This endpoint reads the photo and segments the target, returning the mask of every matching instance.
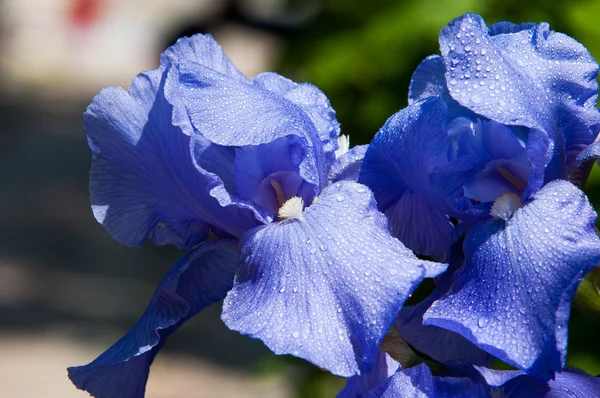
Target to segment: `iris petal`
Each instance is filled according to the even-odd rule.
[[[289,353],[307,360],[338,375],[350,376],[359,372],[363,365],[369,367],[382,340],[407,297],[426,275],[432,276],[443,271],[446,266],[420,261],[396,239],[389,235],[386,217],[378,212],[372,195],[365,186],[353,182],[343,181],[327,187],[317,201],[305,210],[302,217],[255,228],[244,235],[240,244],[242,264],[235,281],[234,287],[225,299],[222,318],[230,328],[260,339],[277,354]]]
[[[328,164],[332,163],[335,157],[334,153],[338,146],[337,141],[340,134],[340,126],[335,117],[335,112],[325,94],[312,84],[306,83],[296,83],[275,73],[268,72],[257,75],[253,80],[256,85],[281,96],[295,105],[302,109],[312,122],[321,141],[323,149],[328,160]]]
[[[434,96],[442,98],[446,102],[448,109],[448,118],[451,119],[459,117],[465,117],[476,121],[477,116],[468,109],[462,106],[451,97],[448,89],[445,75],[446,69],[443,57],[435,54],[424,59],[412,75],[409,90],[408,103],[412,104],[426,98]]]
[[[465,107],[478,114],[507,125],[519,125],[546,131],[559,145],[555,146],[557,160],[562,166],[551,179],[566,177],[566,166],[572,162],[567,157],[572,146],[589,144],[594,140],[600,120],[600,114],[595,107],[598,87],[597,83],[598,65],[584,46],[566,35],[550,31],[547,24],[534,25],[530,24],[518,25],[504,24],[490,30],[479,15],[467,14],[451,22],[440,34],[440,49],[446,65],[446,78],[451,96]]]
[[[364,156],[368,147],[367,145],[360,145],[352,148],[335,160],[330,168],[328,178],[331,183],[344,180],[347,180],[356,182],[359,177],[360,170]]]
[[[207,306],[224,298],[227,292],[231,288],[236,267],[238,263],[237,248],[235,240],[223,240],[204,244],[195,249],[179,261],[164,278],[153,296],[147,309],[138,322],[127,334],[90,364],[84,366],[72,367],[68,369],[70,379],[80,389],[86,390],[96,398],[112,398],[116,397],[143,398],[150,365],[167,337],[192,316]]]
[[[434,377],[426,364],[421,364],[411,368],[400,370],[389,379],[386,384],[377,389],[372,390],[367,397],[372,398],[390,398],[403,397],[426,398],[463,397],[489,397],[489,395],[487,387],[468,378],[462,377]]]
[[[570,305],[580,279],[600,262],[600,241],[595,232],[596,214],[581,191],[566,181],[558,180],[548,184],[535,194],[532,201],[519,210],[507,221],[495,219],[473,225],[466,236],[464,246],[466,259],[463,268],[456,273],[452,287],[446,295],[432,304],[424,317],[426,324],[442,327],[459,333],[486,351],[536,377],[546,380],[564,366],[567,341],[567,327]]]
[[[599,398],[600,378],[591,376],[576,368],[569,368],[557,373],[555,379],[548,382],[541,381],[525,374],[521,371],[504,371],[494,370],[456,361],[443,364],[435,377],[425,363],[406,369],[400,369],[386,378],[392,368],[380,356],[374,364],[374,369],[369,373],[353,377],[347,381],[346,387],[338,394],[337,398],[390,398],[403,397],[426,398],[446,398],[453,397],[478,398],[501,397],[511,398],[552,397]]]
[[[523,376],[515,377],[502,386],[502,391],[508,398],[525,398],[538,396],[555,397],[589,397],[600,398],[600,378],[588,375],[578,369],[568,368],[566,370],[556,373],[554,380],[550,380],[547,384],[531,377]]]
[[[464,196],[462,186],[472,173],[476,160],[466,156],[451,162],[448,159],[448,135],[445,128],[446,114],[446,105],[439,97],[432,97],[410,105],[390,118],[373,139],[364,157],[360,173],[359,182],[366,184],[373,190],[380,210],[391,216],[396,217],[392,222],[398,238],[410,248],[420,254],[435,255],[445,252],[450,244],[452,226],[445,214],[456,215],[467,208],[468,204]]]
[[[96,96],[84,115],[84,125],[93,154],[93,160],[90,175],[90,189],[92,205],[96,218],[117,241],[130,246],[140,246],[149,236],[157,243],[173,243],[185,248],[193,246],[206,238],[210,224],[238,236],[245,230],[258,224],[256,217],[260,217],[249,205],[244,209],[242,204],[227,207],[216,200],[214,192],[223,184],[219,177],[201,168],[192,157],[193,140],[178,127],[171,124],[172,108],[162,95],[165,82],[164,74],[160,69],[136,76],[128,92],[119,88],[104,89]]]
[[[374,389],[379,388],[387,382],[390,377],[394,375],[396,371],[400,368],[400,364],[389,356],[388,354],[379,349],[373,363],[373,369],[352,377],[348,379],[344,389],[338,393],[337,398],[349,398],[364,397],[364,394]]]
[[[398,199],[396,203],[388,208],[385,212],[389,219],[390,223],[390,230],[394,236],[398,237],[405,245],[413,250],[417,253],[437,257],[435,258],[443,257],[452,242],[454,226],[451,222],[446,214],[424,201],[422,197],[409,190]]]
[[[448,90],[445,75],[445,66],[443,58],[438,55],[432,55],[423,60],[412,75],[409,90],[409,103],[411,104],[432,96],[440,97],[446,102],[453,101]]]
[[[324,150],[320,142],[318,132],[309,115],[299,106],[285,98],[260,86],[225,77],[221,74],[196,63],[187,61],[182,61],[169,71],[165,95],[176,111],[172,121],[190,134],[200,134],[214,144],[226,146],[241,146],[265,144],[286,136],[296,136],[306,150],[300,165],[300,175],[304,180],[318,188],[322,188],[326,182],[326,171],[327,167]]]
[[[423,315],[427,310],[431,304],[437,297],[434,292],[431,297],[416,305],[411,307],[403,307],[395,323],[397,329],[399,334],[402,339],[421,352],[439,362],[445,362],[459,360],[466,361],[474,365],[487,366],[491,366],[494,358],[489,354],[479,348],[459,334],[439,327],[428,325],[423,325]]]
[[[198,34],[191,37],[183,37],[177,40],[177,42],[166,50],[161,56],[161,64],[166,65],[183,61],[192,61],[234,79],[241,81],[250,82],[243,73],[239,71],[229,59],[219,44],[208,34],[206,35]]]

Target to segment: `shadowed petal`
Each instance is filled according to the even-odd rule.
[[[357,374],[363,365],[369,368],[379,345],[407,297],[426,275],[433,276],[445,269],[443,265],[425,262],[418,259],[396,239],[389,235],[386,217],[378,211],[373,196],[365,186],[353,182],[343,181],[327,187],[322,194],[300,217],[256,228],[245,234],[240,244],[242,264],[232,289],[224,303],[222,318],[230,328],[260,339],[277,354],[291,354],[305,359],[338,375],[349,376]]]
[[[232,240],[223,240],[204,244],[195,249],[179,261],[164,278],[151,300],[149,306],[138,322],[127,334],[95,360],[88,365],[68,368],[69,377],[78,388],[87,391],[97,398],[143,398],[150,365],[167,337],[192,316],[207,306],[224,298],[227,292],[231,288],[238,259],[236,241]]]
[[[423,315],[437,296],[434,291],[431,297],[416,305],[411,307],[403,307],[395,323],[398,333],[402,339],[421,352],[439,362],[445,362],[457,360],[461,360],[476,365],[487,366],[491,366],[494,358],[489,354],[479,348],[459,334],[436,326],[427,325],[423,325]]]
[[[502,392],[506,397],[511,398],[550,397],[600,398],[600,378],[591,376],[577,369],[568,367],[566,370],[556,373],[554,380],[544,383],[534,378],[524,375],[513,378],[507,382],[502,387]]]
[[[445,214],[455,215],[468,207],[463,191],[462,186],[472,173],[474,163],[470,157],[465,156],[452,162],[448,161],[448,136],[445,126],[447,109],[445,103],[439,97],[431,97],[425,100],[415,103],[393,115],[379,131],[369,146],[362,163],[359,181],[372,189],[377,200],[379,209],[395,219],[391,222],[397,237],[410,248],[419,254],[434,255],[443,254],[450,244],[452,226]]]
[[[409,90],[409,103],[417,102],[423,99],[433,96],[439,97],[447,102],[452,101],[447,86],[445,76],[445,67],[443,58],[438,55],[432,55],[423,60],[412,75]]]
[[[366,392],[379,388],[387,382],[390,377],[394,375],[396,371],[400,368],[400,364],[389,356],[390,355],[379,349],[373,363],[373,368],[369,371],[364,371],[359,375],[354,376],[348,379],[343,390],[338,393],[337,398],[348,398],[363,397]]]
[[[394,236],[398,237],[406,246],[418,253],[426,255],[439,257],[444,255],[452,243],[454,226],[450,221],[447,215],[442,212],[438,209],[424,201],[422,197],[409,190],[393,205],[384,212],[388,216],[390,223],[390,230]]]
[[[464,245],[466,259],[463,268],[456,272],[451,290],[431,306],[424,316],[425,324],[439,326],[459,333],[486,351],[540,379],[546,380],[564,366],[567,341],[567,326],[571,301],[581,278],[600,262],[600,241],[595,232],[596,215],[583,193],[569,182],[559,180],[550,183],[533,195],[533,200],[520,209],[509,220],[495,219],[473,225],[467,234]]]
[[[395,398],[400,397],[423,398],[432,398],[459,397],[480,398],[489,397],[489,395],[487,387],[468,378],[462,377],[433,377],[431,371],[424,363],[411,368],[400,370],[389,379],[387,383],[382,386],[378,389],[371,391],[367,398]]]
[[[433,376],[431,371],[424,363],[407,369],[399,369],[388,378],[384,379],[388,369],[385,362],[378,361],[373,372],[379,378],[373,378],[371,374],[363,376],[356,376],[348,380],[345,389],[338,394],[337,398],[453,398],[457,397],[472,398],[493,398],[497,397],[510,398],[600,398],[600,379],[592,377],[576,368],[569,368],[557,373],[555,380],[544,382],[525,374],[521,371],[499,371],[460,362],[445,363],[438,371],[439,375]]]
[[[523,200],[525,201],[530,199],[533,194],[541,188],[545,181],[545,172],[547,167],[551,161],[554,148],[554,142],[550,140],[547,134],[543,131],[535,129],[531,129],[527,138],[526,150],[532,169],[532,171],[523,194]]]

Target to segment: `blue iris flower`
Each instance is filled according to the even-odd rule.
[[[344,389],[338,394],[337,398],[384,398],[407,397],[430,398],[455,397],[484,398],[492,397],[513,398],[546,397],[566,397],[583,398],[600,397],[600,378],[591,376],[576,368],[569,368],[556,374],[555,379],[545,382],[528,375],[522,371],[499,371],[455,361],[441,365],[437,375],[433,375],[427,364],[422,364],[409,368],[403,369],[400,364],[383,352],[379,352],[374,362],[373,369],[359,376],[354,376],[348,380]]]
[[[432,277],[445,270],[446,265],[422,261],[389,233],[387,218],[379,211],[370,189],[355,182],[366,147],[338,148],[339,128],[334,111],[321,91],[309,84],[297,84],[274,73],[264,73],[250,79],[237,70],[212,37],[199,35],[181,39],[162,54],[159,68],[136,76],[128,91],[116,87],[101,90],[83,116],[93,159],[89,185],[94,216],[118,242],[139,247],[149,238],[156,245],[171,244],[190,250],[164,277],[141,319],[123,338],[87,366],[69,368],[69,376],[76,386],[98,397],[143,397],[150,364],[167,337],[190,317],[212,303],[224,299],[222,319],[229,328],[261,340],[277,354],[294,354],[338,375],[351,376],[370,365],[380,343],[407,297],[425,277]]]
[[[548,25],[499,23],[488,28],[480,16],[467,14],[451,22],[440,34],[441,56],[427,57],[415,71],[410,87],[409,106],[391,117],[374,138],[365,155],[358,180],[373,189],[380,210],[387,214],[394,234],[415,252],[450,261],[450,270],[438,280],[437,290],[420,307],[402,310],[398,330],[410,342],[416,338],[420,349],[439,360],[459,359],[469,351],[469,360],[485,366],[490,360],[484,355],[464,348],[473,345],[545,381],[565,366],[568,320],[571,303],[580,279],[600,262],[600,241],[595,232],[596,214],[582,191],[571,182],[580,172],[577,167],[600,151],[591,146],[600,129],[600,114],[596,106],[598,64],[581,44],[563,34],[550,31]],[[437,344],[454,339],[449,333],[461,335],[454,346]],[[414,324],[422,321],[428,331],[419,331]],[[458,246],[459,256],[452,255],[452,245]]]

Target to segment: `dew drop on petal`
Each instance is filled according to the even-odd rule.
[[[477,322],[479,327],[482,328],[486,327],[488,323],[488,319],[484,317],[480,317]]]

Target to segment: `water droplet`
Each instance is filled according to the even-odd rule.
[[[292,334],[292,337],[296,339],[299,338],[299,333],[298,331],[294,331]]]
[[[341,195],[338,195],[340,196],[336,196],[338,197],[336,198],[338,202],[340,202],[344,201],[345,197]]]
[[[470,99],[472,100],[470,101],[476,104],[477,104],[481,103],[483,99],[482,98],[479,94],[473,94]]]
[[[478,319],[478,323],[477,321],[479,327],[482,328],[486,327],[488,323],[488,319],[484,317],[482,317]]]

